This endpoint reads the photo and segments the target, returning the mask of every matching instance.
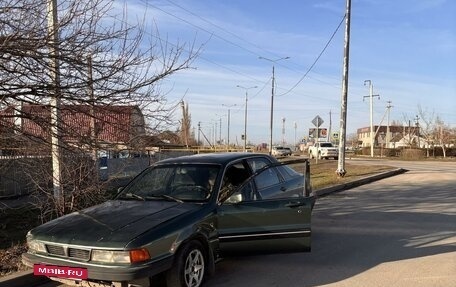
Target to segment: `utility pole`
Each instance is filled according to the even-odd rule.
[[[415,120],[416,129],[417,133],[417,140],[418,150],[420,147],[420,138],[419,123],[419,119],[420,119],[418,115],[416,115]]]
[[[347,107],[348,84],[349,62],[350,33],[350,24],[351,4],[351,0],[346,0],[345,26],[344,49],[343,70],[342,91],[341,102],[340,125],[340,140],[338,162],[338,167],[335,173],[340,177],[344,177],[346,173],[345,166],[345,153],[346,131]]]
[[[387,120],[386,143],[386,147],[389,148],[391,136],[390,135],[390,110],[393,106],[390,104],[392,103],[391,101],[387,101],[388,105],[387,106]]]
[[[61,183],[60,148],[60,127],[59,123],[60,117],[60,82],[59,59],[59,45],[58,28],[57,5],[57,0],[47,0],[47,13],[49,45],[50,67],[51,71],[50,72],[52,79],[52,83],[54,90],[50,102],[51,124],[52,163],[53,177],[53,192],[54,198],[60,200],[62,197],[63,193],[61,189]]]
[[[201,125],[201,121],[199,121],[198,124],[198,134],[197,138],[198,146],[200,145],[200,139]]]
[[[222,135],[221,137],[222,131],[222,117],[220,117],[219,122],[220,122],[219,129],[219,143],[221,146],[222,142]]]
[[[230,105],[228,105],[222,104],[222,106],[228,107],[227,122],[227,150],[229,150],[230,142],[230,108],[236,106],[236,104]]]
[[[282,146],[286,145],[285,144],[285,123],[286,119],[284,116],[282,119]]]
[[[410,150],[412,148],[412,144],[411,129],[411,122],[409,119],[408,124],[408,132],[409,138],[408,138]]]
[[[245,106],[244,125],[244,151],[247,151],[247,115],[248,97],[248,90],[251,89],[257,88],[257,86],[248,87],[244,87],[240,85],[238,85],[236,86],[245,90]]]
[[[188,114],[188,106],[187,104],[187,109],[184,102],[182,99],[181,104],[181,106],[183,115],[182,120],[182,128],[181,126],[182,131],[183,143],[185,143],[187,149],[189,146],[188,140],[189,136],[188,133],[189,129]]]
[[[88,92],[90,99],[90,115],[91,119],[90,123],[91,129],[91,141],[92,149],[93,169],[94,167],[93,174],[97,182],[99,180],[98,153],[98,148],[97,150],[98,144],[96,126],[96,118],[95,103],[94,92],[93,81],[92,62],[92,58],[90,54],[87,58],[88,66]]]
[[[273,133],[273,111],[274,99],[275,79],[275,69],[274,64],[279,61],[282,60],[289,59],[288,55],[287,57],[284,57],[273,60],[263,57],[259,57],[259,59],[263,59],[269,61],[273,63],[272,70],[272,86],[271,99],[270,118],[270,130],[269,149],[269,155],[273,154],[272,153]]]
[[[378,95],[373,95],[373,85],[371,80],[365,80],[364,83],[365,86],[367,82],[369,86],[369,96],[364,96],[363,99],[364,101],[364,98],[369,97],[370,99],[370,141],[371,157],[375,156],[374,155],[374,144],[373,117],[373,97],[377,97],[380,98],[380,96]]]
[[[327,141],[329,142],[333,141],[331,140],[332,124],[332,112],[330,109],[329,116],[329,130],[327,136]]]
[[[297,148],[297,122],[294,122],[294,145],[296,151]]]

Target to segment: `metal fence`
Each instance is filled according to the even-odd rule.
[[[38,185],[43,186],[50,185],[51,178],[46,179],[39,175],[33,175],[33,168],[39,160],[41,166],[49,170],[45,174],[53,174],[50,172],[51,166],[51,161],[50,157],[39,156],[35,157],[26,156],[0,156],[0,198],[14,197],[29,194],[35,190]],[[192,152],[186,151],[171,151],[167,152],[161,152],[143,157],[119,158],[103,158],[99,159],[99,172],[100,180],[105,181],[112,181],[111,188],[123,185],[147,167],[155,162],[163,159],[192,154]]]

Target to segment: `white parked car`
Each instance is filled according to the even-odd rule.
[[[318,142],[313,145],[315,146],[310,147],[308,151],[309,157],[311,159],[315,158],[322,159],[335,158],[333,159],[338,160],[338,150],[332,143],[328,142]]]
[[[272,156],[288,156],[292,155],[292,152],[290,148],[286,147],[278,146],[274,146],[276,147],[272,147],[272,153],[271,151]]]

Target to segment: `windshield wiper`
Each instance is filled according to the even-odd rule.
[[[132,199],[132,198],[144,201],[146,200],[145,198],[139,195],[132,193],[126,193],[125,195],[120,198]]]
[[[146,199],[151,198],[162,198],[168,200],[177,201],[175,202],[183,203],[184,201],[180,199],[169,195],[163,194],[159,195],[151,195],[146,197]]]

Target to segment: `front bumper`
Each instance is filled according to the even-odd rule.
[[[334,151],[324,151],[326,152],[322,152],[321,155],[323,157],[334,157],[338,156],[338,152]]]
[[[102,265],[85,262],[79,262],[63,259],[28,253],[24,253],[22,256],[22,262],[27,266],[33,268],[34,264],[39,264],[74,267],[87,268],[88,272],[88,280],[94,280],[118,282],[125,282],[146,277],[150,277],[167,270],[172,267],[173,260],[172,256],[159,260],[135,265]]]

